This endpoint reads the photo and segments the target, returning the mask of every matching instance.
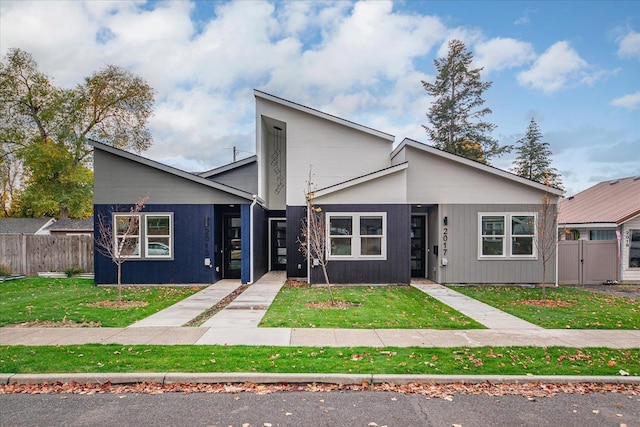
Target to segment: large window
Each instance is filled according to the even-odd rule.
[[[169,213],[141,213],[136,215],[128,214],[114,214],[114,219],[117,250],[122,250],[123,255],[131,258],[152,259],[171,259],[173,255],[172,229],[173,221],[173,216]],[[140,242],[145,242],[142,246]]]
[[[535,243],[536,235],[536,219],[537,217],[535,213],[479,213],[479,246],[478,250],[480,259],[510,258],[536,258],[536,253]]]
[[[590,230],[589,235],[589,240],[617,240],[617,236],[616,231],[615,229],[611,230]]]
[[[327,227],[328,255],[329,259],[359,260],[366,259],[386,259],[386,213],[327,213]]]

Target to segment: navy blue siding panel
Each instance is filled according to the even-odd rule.
[[[250,246],[252,237],[250,231],[250,213],[251,207],[247,204],[242,205],[240,210],[241,214],[241,252],[242,256],[241,265],[241,283],[247,283],[251,281],[250,262]]]
[[[287,277],[303,278],[307,276],[307,264],[303,255],[299,250],[299,245],[298,240],[301,234],[301,221],[306,215],[306,208],[303,206],[286,206],[286,222],[287,268]]]
[[[254,272],[254,281],[256,281],[266,273],[269,270],[268,259],[269,250],[268,229],[269,224],[268,219],[268,211],[256,204],[253,209],[254,215],[254,228],[253,232],[254,256],[253,264]]]
[[[411,214],[410,205],[321,205],[324,212],[387,212],[387,260],[355,261],[337,261],[333,260],[328,263],[327,268],[330,282],[335,283],[409,283],[411,274],[410,265],[410,218]],[[320,266],[312,269],[312,283],[324,283],[324,277]]]
[[[214,207],[210,205],[150,205],[145,206],[143,212],[167,212],[173,213],[173,260],[129,260],[122,264],[122,284],[154,284],[166,283],[173,284],[196,283],[213,283],[220,278],[214,268],[204,266],[204,258],[213,256],[213,230],[218,226],[214,220]],[[108,258],[95,251],[95,284],[112,284],[117,283],[117,272],[116,265]],[[114,205],[94,205],[95,217],[102,215],[110,220]],[[130,206],[118,206],[118,212],[129,212]]]

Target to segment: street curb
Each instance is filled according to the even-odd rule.
[[[545,375],[541,376],[531,375],[397,375],[381,374],[325,374],[231,373],[97,373],[93,374],[79,373],[25,374],[10,374],[0,374],[0,385],[17,384],[68,383],[74,382],[84,384],[126,384],[149,383],[167,384],[186,383],[198,384],[235,383],[275,384],[280,383],[303,384],[315,383],[344,385],[377,384],[391,383],[398,385],[413,383],[438,384],[451,384],[455,383],[474,384],[486,383],[497,384],[522,383],[556,383],[569,384],[584,383],[640,385],[640,377],[630,376],[562,376]]]

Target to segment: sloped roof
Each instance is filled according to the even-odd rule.
[[[152,160],[133,153],[116,148],[88,138],[88,143],[95,148],[129,160],[185,179],[206,186],[243,198],[250,201],[253,200],[253,195],[245,191],[195,175],[177,168],[172,167]]]
[[[396,139],[394,136],[385,132],[380,131],[367,126],[362,125],[340,117],[332,115],[310,107],[287,100],[256,89],[254,89],[254,97],[264,99],[316,117],[348,127],[383,139],[392,142]]]
[[[0,218],[0,234],[23,234],[34,235],[46,227],[46,226],[55,221],[53,218]]]
[[[558,223],[563,224],[608,223],[620,224],[640,214],[640,176],[636,176],[601,182],[571,197],[560,199],[559,206]]]
[[[314,195],[317,197],[321,197],[343,189],[358,185],[366,182],[407,169],[408,167],[408,162],[403,162],[403,163],[389,167],[376,171],[357,177],[326,187],[316,190]]]
[[[88,231],[93,232],[94,228],[94,222],[93,218],[89,218],[85,219],[69,219],[59,220],[47,227],[48,230],[53,231],[57,231],[61,232],[66,231],[77,231],[75,232]]]
[[[563,194],[563,190],[548,186],[525,178],[505,170],[463,157],[459,155],[447,152],[412,139],[405,138],[391,154],[391,158],[395,157],[405,146],[410,146],[418,149],[430,154],[450,160],[503,178],[528,186],[559,196]]]
[[[225,172],[244,166],[257,162],[257,155],[252,155],[252,156],[224,165],[214,168],[204,172],[198,173],[197,175],[204,178],[210,178]]]

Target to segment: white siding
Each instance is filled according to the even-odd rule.
[[[409,163],[408,186],[408,203],[451,204],[539,204],[543,195],[543,191],[509,180],[488,172],[477,169],[443,158],[434,156],[407,145],[405,156]]]
[[[375,135],[364,131],[313,115],[261,98],[256,98],[258,118],[267,117],[286,124],[286,204],[290,206],[304,205],[304,193],[310,165],[314,167],[314,184],[320,189],[391,166],[390,155],[393,141]],[[268,153],[267,144],[268,139],[264,135],[266,129],[262,126],[258,126],[261,134],[258,141],[262,146],[257,149],[258,155]],[[269,193],[267,185],[263,182],[260,187],[269,206],[269,199],[274,195]],[[261,165],[264,169],[270,166],[270,158],[261,158]],[[268,180],[268,174],[261,170],[261,180]]]
[[[622,264],[622,280],[625,282],[640,283],[640,268],[629,268],[630,241],[626,237],[628,232],[630,237],[630,230],[640,230],[640,215],[623,224],[623,232],[621,237],[622,241],[622,252],[621,256]]]
[[[317,198],[318,204],[402,204],[406,203],[406,170],[398,172],[365,182],[361,184],[346,188]]]

